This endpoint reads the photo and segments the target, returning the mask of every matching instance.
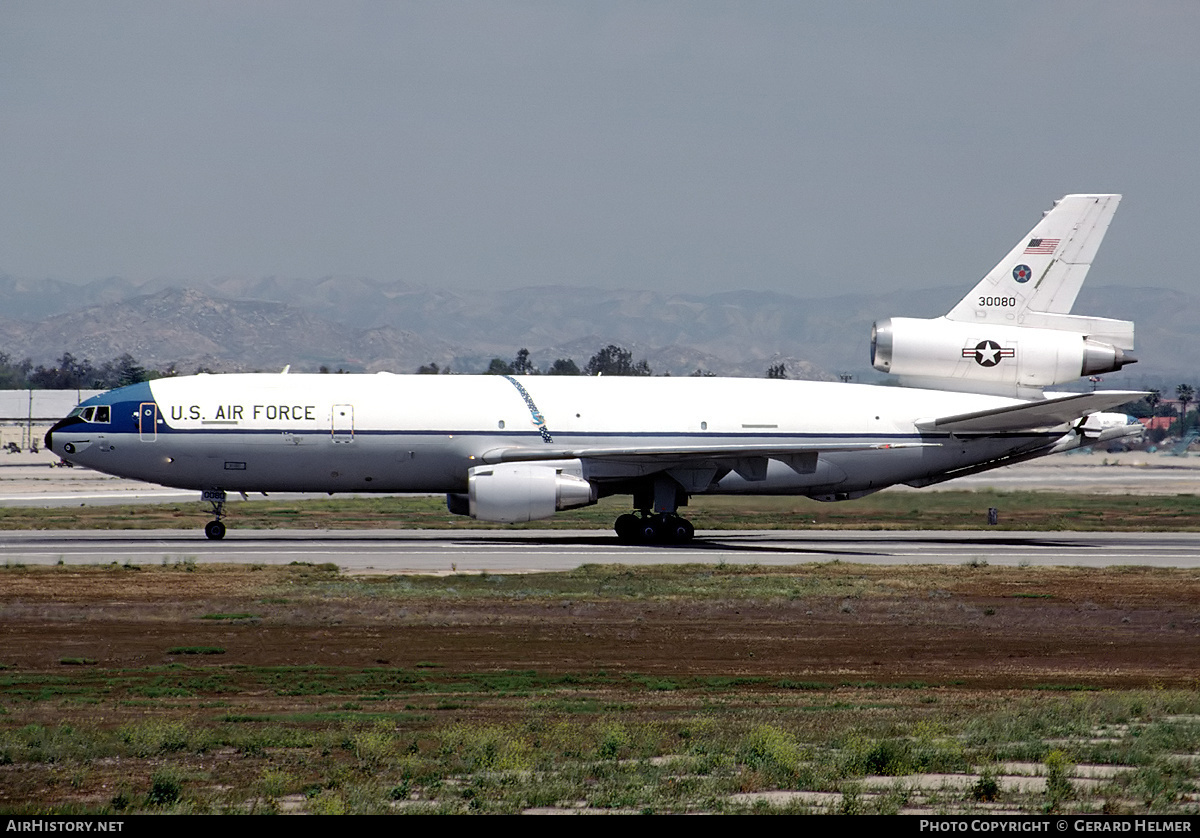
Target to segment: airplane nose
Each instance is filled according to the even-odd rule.
[[[77,424],[80,420],[76,417],[70,417],[57,421],[47,432],[44,438],[45,448],[61,456],[61,453],[54,449],[53,442],[53,437],[54,433],[70,425]]]
[[[44,438],[44,447],[53,452],[53,433],[62,425],[62,421],[60,420],[47,431]]]

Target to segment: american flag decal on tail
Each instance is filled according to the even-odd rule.
[[[1026,254],[1052,254],[1057,248],[1061,240],[1057,238],[1035,238],[1030,240],[1023,253]]]

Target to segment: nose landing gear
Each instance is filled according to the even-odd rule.
[[[202,494],[202,501],[211,502],[214,519],[205,525],[204,530],[206,537],[211,540],[220,540],[225,536],[226,528],[221,519],[224,515],[224,507],[226,499],[226,493],[222,490],[205,490]]]

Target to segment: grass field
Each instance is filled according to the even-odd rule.
[[[344,577],[333,566],[235,567],[184,563],[149,566],[0,568],[0,810],[9,813],[243,812],[400,813],[569,811],[930,813],[1053,812],[1197,813],[1200,808],[1199,571],[1136,568],[869,567],[834,563],[796,567],[585,567],[564,574]]]

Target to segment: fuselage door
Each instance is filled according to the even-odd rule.
[[[354,441],[354,410],[353,405],[345,404],[334,404],[332,410],[332,438],[335,443],[349,443]]]
[[[138,415],[139,434],[142,442],[154,442],[157,438],[157,429],[158,419],[157,404],[153,402],[140,403]]]

